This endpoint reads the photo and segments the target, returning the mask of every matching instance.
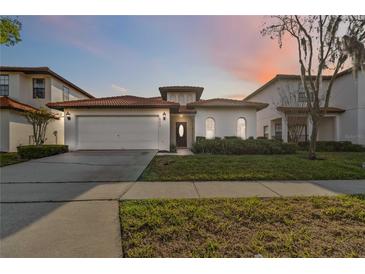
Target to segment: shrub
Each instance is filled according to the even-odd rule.
[[[361,145],[356,144],[352,144],[352,142],[348,141],[318,141],[316,145],[317,151],[320,152],[361,152],[365,151],[365,147]],[[300,149],[304,150],[308,150],[309,146],[309,142],[299,142],[298,144]]]
[[[297,148],[295,144],[284,143],[276,140],[255,140],[251,139],[243,140],[238,138],[234,139],[233,139],[213,140],[200,140],[193,144],[192,151],[197,154],[201,153],[220,154],[234,155],[249,154],[292,154],[296,152]]]
[[[268,138],[264,136],[258,136],[257,139],[263,139],[267,140]]]
[[[203,140],[207,139],[203,136],[196,136],[196,142]]]
[[[67,152],[68,150],[68,146],[66,145],[42,145],[38,146],[34,145],[29,145],[25,146],[21,146],[17,147],[17,149],[19,156],[23,159],[32,159],[45,157],[58,154]]]

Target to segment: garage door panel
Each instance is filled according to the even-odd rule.
[[[158,149],[158,117],[152,116],[140,116],[136,117],[124,116],[95,116],[93,117],[78,117],[78,148],[81,149]]]

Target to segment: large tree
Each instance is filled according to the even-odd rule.
[[[5,16],[1,16],[0,19],[0,44],[2,45],[9,46],[13,46],[17,43],[21,41],[20,31],[22,26],[20,21],[16,18],[7,17]]]
[[[322,117],[326,114],[329,104],[333,84],[335,79],[349,58],[352,58],[355,74],[358,69],[362,69],[365,58],[364,41],[365,43],[365,16],[340,16],[330,15],[302,16],[289,15],[285,16],[273,16],[265,24],[261,32],[262,35],[267,36],[278,41],[280,47],[282,47],[284,40],[284,36],[294,39],[297,49],[297,55],[300,69],[301,81],[306,95],[308,112],[312,122],[312,130],[310,138],[309,159],[316,159],[316,143],[319,125]],[[322,75],[330,72],[332,76],[330,80],[324,86]],[[321,99],[323,95],[324,100]]]

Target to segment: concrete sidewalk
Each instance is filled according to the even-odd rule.
[[[278,197],[301,196],[330,196],[342,194],[360,194],[365,193],[365,180],[340,180],[336,181],[216,181],[194,182],[136,182],[121,196],[121,200],[126,199],[140,199],[163,198],[227,198],[250,197]]]
[[[352,194],[365,193],[365,180],[342,181],[268,181],[242,182],[234,181],[204,182],[130,182],[108,183],[0,183],[1,202],[0,207],[1,216],[0,229],[0,257],[122,257],[122,251],[118,210],[118,200],[160,198],[222,198],[255,197],[320,196],[331,196],[341,194]]]

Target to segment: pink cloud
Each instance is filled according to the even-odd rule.
[[[224,16],[212,21],[209,31],[199,43],[203,44],[201,49],[210,62],[215,65],[228,72],[235,77],[242,80],[263,83],[269,80],[277,74],[282,73],[297,73],[296,47],[292,40],[288,39],[284,39],[284,45],[282,49],[279,48],[277,42],[261,36],[260,31],[265,18],[261,16]],[[195,47],[198,44],[194,43]]]

